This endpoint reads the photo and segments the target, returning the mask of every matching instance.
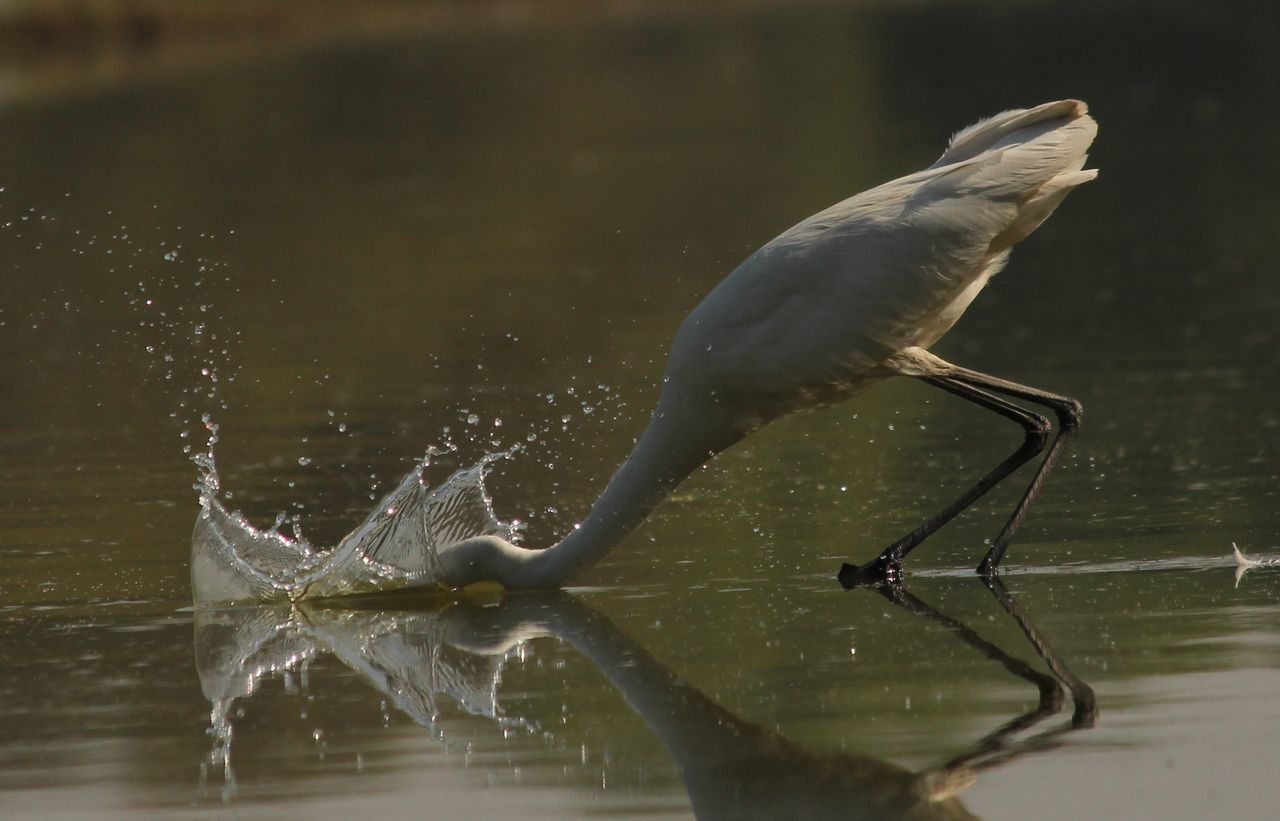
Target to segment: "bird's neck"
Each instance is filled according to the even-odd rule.
[[[558,587],[605,556],[647,517],[686,477],[720,451],[740,440],[755,426],[722,415],[715,404],[680,402],[671,390],[667,390],[630,455],[613,476],[583,521],[554,546],[540,550],[521,547],[495,536],[481,536],[456,543],[439,554],[443,577],[455,588],[478,582],[494,581],[510,589]]]
[[[736,426],[714,418],[715,414],[686,412],[678,402],[664,401],[659,403],[647,427],[628,458],[616,472],[584,520],[558,543],[540,552],[534,561],[541,582],[559,584],[596,563],[642,522],[683,480],[715,454],[741,439],[745,433]]]

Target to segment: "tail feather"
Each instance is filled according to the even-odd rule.
[[[971,209],[973,202],[987,202],[991,208],[987,213],[1007,220],[995,230],[988,250],[992,256],[1002,253],[1037,229],[1052,213],[1070,191],[1096,177],[1097,170],[1084,168],[1088,150],[1097,132],[1097,124],[1088,114],[1084,102],[1067,100],[1025,109],[1007,111],[957,132],[941,159],[931,167],[934,177],[917,192],[931,202],[950,200]]]
[[[1070,191],[1079,185],[1092,180],[1097,176],[1097,169],[1064,172],[1053,177],[1033,192],[1031,196],[1019,207],[1014,222],[991,241],[991,251],[997,253],[1009,248],[1029,235],[1047,219]]]
[[[1064,100],[1040,105],[1030,109],[1014,109],[1003,112],[969,126],[953,135],[944,153],[931,167],[938,167],[964,161],[987,151],[997,148],[1003,139],[1016,132],[1041,124],[1050,123],[1050,129],[1062,123],[1052,123],[1055,119],[1067,122],[1087,116],[1088,107],[1084,102],[1077,100]]]

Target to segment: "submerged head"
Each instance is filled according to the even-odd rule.
[[[460,588],[483,581],[495,582],[509,589],[525,589],[555,586],[556,582],[546,572],[548,563],[544,551],[520,547],[498,536],[486,535],[469,538],[442,548],[437,555],[447,586]]]

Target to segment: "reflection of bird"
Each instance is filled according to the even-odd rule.
[[[861,568],[845,565],[840,578],[848,584],[897,576],[906,553],[1019,466],[1043,450],[1048,438],[1049,421],[1010,402],[1008,396],[1052,408],[1060,422],[1059,434],[1012,515],[978,568],[993,575],[1017,526],[1070,433],[1078,426],[1081,409],[1077,401],[951,365],[926,350],[952,326],[994,273],[1004,265],[1011,247],[1043,223],[1070,190],[1097,175],[1082,168],[1097,128],[1082,102],[1067,100],[1000,114],[957,133],[939,160],[925,170],[885,183],[806,219],[763,246],[722,281],[686,318],[673,343],[660,399],[647,429],[581,525],[553,547],[539,551],[520,548],[494,536],[468,539],[442,552],[440,558],[449,582],[458,586],[489,579],[511,587],[553,586],[597,561],[631,531],[676,485],[709,458],[775,418],[850,398],[889,375],[917,377],[1018,423],[1025,430],[1025,443],[965,494]]]
[[[893,583],[877,588],[890,602],[944,629],[1040,692],[1036,704],[937,765],[923,769],[907,768],[869,754],[811,750],[775,730],[741,718],[693,686],[612,621],[580,599],[557,591],[477,601],[416,600],[425,609],[387,610],[385,598],[373,609],[305,604],[278,608],[199,609],[195,614],[195,649],[200,683],[210,702],[214,747],[209,761],[221,768],[228,797],[236,788],[231,762],[236,704],[252,697],[263,683],[330,653],[359,674],[390,704],[444,740],[445,703],[454,701],[467,712],[509,727],[544,728],[506,751],[507,765],[517,765],[530,755],[544,764],[549,750],[575,751],[580,745],[539,715],[537,692],[563,692],[558,665],[529,665],[521,696],[498,696],[505,661],[525,657],[524,642],[547,635],[573,646],[602,673],[665,746],[686,787],[694,814],[698,819],[974,819],[958,797],[981,773],[1060,745],[1069,733],[1092,726],[1097,710],[1093,690],[1074,674],[995,578],[988,585],[1051,672],[1044,673]],[[1075,707],[1070,721],[1043,725],[1063,709],[1063,683],[1070,689]],[[465,732],[449,731],[453,744],[470,747]],[[327,668],[312,667],[312,681]],[[555,715],[563,720],[567,703]]]
[[[957,796],[971,785],[992,756],[989,747],[999,748],[1009,734],[998,731],[995,740],[984,739],[958,762],[915,771],[868,754],[810,751],[774,730],[740,718],[691,685],[610,620],[572,596],[554,593],[511,598],[472,616],[472,626],[492,647],[493,637],[513,633],[521,637],[533,635],[537,627],[571,645],[593,663],[641,717],[667,749],[685,785],[694,816],[699,819],[925,819],[955,821],[974,818]],[[1025,729],[1057,711],[1042,699],[1034,717],[1027,717],[1019,729]],[[1012,759],[1022,754],[1021,744],[1000,751]],[[451,634],[455,641],[466,635],[461,629]]]

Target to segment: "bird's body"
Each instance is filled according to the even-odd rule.
[[[544,551],[529,551],[490,537],[462,543],[441,556],[452,584],[488,578],[516,587],[556,584],[605,554],[693,469],[762,425],[784,415],[845,400],[893,374],[923,377],[1021,423],[1029,431],[1040,424],[1015,415],[1001,398],[990,400],[990,389],[1037,401],[944,362],[927,351],[955,322],[1007,259],[1011,246],[1038,227],[1070,190],[1097,174],[1082,169],[1097,127],[1081,102],[1068,100],[1001,114],[956,133],[943,156],[929,168],[862,192],[802,221],[760,248],[718,284],[686,318],[673,342],[660,399],[644,435],[581,526],[560,543]]]
[[[668,370],[669,380],[684,379],[728,391],[728,401],[752,413],[785,413],[848,398],[872,379],[900,371],[893,356],[911,347],[928,348],[950,328],[993,274],[1004,264],[1011,242],[1048,216],[1028,207],[1047,184],[1062,178],[1070,187],[1093,177],[1093,172],[1079,173],[1096,127],[1075,102],[1040,107],[1050,118],[1013,133],[1021,142],[1002,147],[998,138],[982,153],[963,152],[951,162],[952,148],[930,168],[862,192],[801,222],[762,247],[731,273],[689,314],[676,337]]]

